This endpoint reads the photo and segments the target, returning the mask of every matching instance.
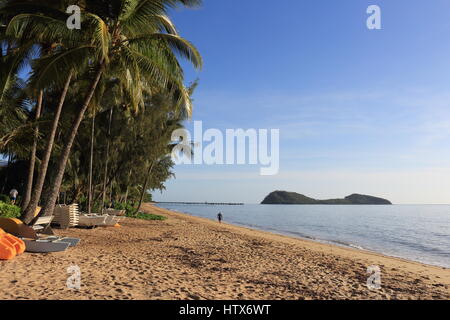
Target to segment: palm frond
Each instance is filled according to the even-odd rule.
[[[201,56],[199,52],[194,45],[187,40],[177,35],[170,34],[156,33],[152,33],[154,34],[140,36],[132,39],[126,40],[126,42],[131,44],[135,43],[139,43],[140,46],[150,45],[155,42],[161,41],[168,45],[171,49],[182,57],[185,58],[191,62],[196,69],[201,69],[203,65],[203,61]]]

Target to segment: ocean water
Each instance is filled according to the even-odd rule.
[[[397,205],[387,206],[357,205],[353,206],[339,205],[256,205],[230,206],[159,204],[160,207],[201,217],[215,219],[218,212],[222,212],[225,222],[233,224],[276,233],[356,248],[373,251],[387,255],[444,267],[450,268],[450,205]]]

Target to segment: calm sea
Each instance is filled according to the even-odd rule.
[[[450,268],[450,205],[395,205],[391,206],[299,205],[254,205],[230,206],[159,204],[160,207],[201,217],[215,219],[218,212],[222,212],[225,221],[229,223],[281,234],[378,252],[383,254]]]

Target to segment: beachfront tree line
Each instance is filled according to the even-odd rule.
[[[167,15],[168,10],[179,5],[191,7],[199,5],[201,0],[15,0],[0,0],[0,150],[9,164],[1,171],[3,193],[13,187],[21,190],[22,198],[23,220],[28,223],[32,220],[37,206],[42,206],[41,215],[52,215],[59,195],[63,192],[66,201],[83,203],[88,211],[101,209],[113,200],[125,202],[132,200],[142,202],[147,189],[164,189],[164,182],[172,175],[171,168],[173,164],[169,156],[172,146],[170,140],[172,131],[182,127],[182,121],[191,115],[192,105],[191,96],[195,86],[186,87],[179,58],[187,59],[196,68],[201,68],[202,62],[199,52],[190,42],[180,36]],[[76,4],[81,10],[82,29],[67,29],[67,8]]]

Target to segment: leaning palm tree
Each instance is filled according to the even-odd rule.
[[[28,170],[27,185],[26,183],[25,194],[21,206],[23,211],[27,208],[30,200],[31,199],[32,189],[34,178],[35,167],[36,161],[36,154],[38,145],[39,133],[39,128],[37,125],[34,132],[33,144],[31,149]],[[38,94],[35,110],[35,121],[38,122],[40,118],[42,109],[43,94],[43,90],[40,90]]]
[[[200,68],[202,64],[201,56],[192,44],[179,36],[174,26],[165,14],[168,8],[179,3],[186,5],[199,4],[198,0],[122,0],[99,7],[98,1],[86,1],[83,16],[88,17],[94,17],[101,28],[97,29],[96,37],[100,54],[92,57],[90,65],[92,70],[91,82],[85,96],[67,136],[57,165],[55,178],[52,182],[52,189],[43,206],[43,215],[52,215],[72,146],[82,119],[89,106],[102,77],[113,77],[130,84],[129,88],[133,90],[132,96],[135,100],[135,105],[140,106],[142,99],[142,88],[147,87],[163,88],[171,91],[178,96],[180,101],[187,110],[191,111],[191,103],[188,92],[183,83],[183,72],[175,54],[187,58],[195,67]]]
[[[40,57],[32,63],[33,71],[29,86],[38,89],[37,115],[41,112],[44,89],[61,90],[60,99],[54,113],[51,130],[48,136],[45,151],[42,158],[38,176],[31,197],[29,196],[34,168],[34,156],[35,150],[33,145],[29,171],[28,186],[26,191],[24,221],[27,223],[31,221],[41,196],[52,151],[62,109],[71,81],[75,74],[74,69],[84,65],[80,51],[87,48],[76,46],[82,41],[82,37],[70,33],[63,19],[66,15],[64,11],[58,10],[58,1],[53,1],[52,6],[48,6],[17,0],[8,0],[0,10],[1,17],[8,16],[12,12],[16,13],[8,22],[6,34],[22,46],[31,42],[41,50]],[[59,8],[64,9],[61,2]]]
[[[78,32],[71,32],[66,27],[67,15],[57,3],[65,1],[52,1],[51,8],[42,8],[33,1],[8,0],[3,2],[19,11],[8,23],[8,33],[20,40],[34,39],[39,43],[50,43],[52,50],[39,58],[33,65],[33,75],[30,82],[38,90],[42,89],[61,90],[60,100],[56,109],[53,123],[34,192],[25,214],[25,222],[30,221],[41,197],[42,185],[45,180],[46,170],[53,146],[54,137],[69,85],[75,80],[87,81],[86,92],[63,144],[48,197],[44,201],[43,214],[52,214],[72,146],[81,122],[92,101],[101,80],[111,78],[120,80],[128,89],[136,110],[142,105],[142,88],[162,88],[176,95],[189,113],[191,108],[189,97],[183,83],[183,71],[177,59],[177,55],[187,58],[198,68],[202,65],[201,57],[194,46],[180,36],[166,14],[168,8],[181,4],[188,6],[199,4],[200,0],[118,0],[114,1],[96,0],[75,1],[83,9],[83,29]],[[39,7],[39,14],[27,12],[27,5],[31,4],[34,8]],[[11,11],[11,7],[4,10]]]

